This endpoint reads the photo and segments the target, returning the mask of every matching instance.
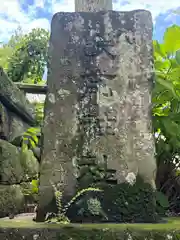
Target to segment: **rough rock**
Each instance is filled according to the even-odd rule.
[[[36,124],[35,113],[35,109],[33,105],[29,103],[24,94],[7,76],[1,67],[0,68],[0,101],[2,105],[0,109],[1,127],[1,132],[2,130],[9,141],[11,141],[12,140],[19,135],[20,135],[30,127],[28,126],[33,126]]]
[[[26,180],[25,176],[26,176],[31,179],[33,179],[36,175],[37,177],[37,175],[39,171],[39,163],[34,155],[32,150],[26,150],[25,152],[21,152],[20,155],[21,159],[21,163],[23,167],[24,171],[24,180]]]
[[[27,152],[22,153],[20,149],[4,140],[0,140],[0,179],[1,177],[0,183],[5,184],[11,185],[12,184],[17,184],[21,182],[26,181],[30,178],[32,178],[37,174],[39,169],[39,165],[37,160],[34,156],[31,150],[25,151]]]
[[[5,216],[17,214],[19,211],[23,209],[24,203],[24,196],[19,185],[1,185],[0,183],[0,217],[5,217]]]

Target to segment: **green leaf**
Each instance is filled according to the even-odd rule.
[[[166,131],[170,136],[175,137],[180,136],[180,131],[179,124],[176,123],[170,119],[166,117],[162,122],[166,130]]]
[[[178,98],[179,99],[177,95],[176,94],[173,83],[165,79],[157,77],[156,80],[159,84],[160,84],[165,88],[171,91],[173,95],[173,97]]]
[[[33,186],[37,187],[38,185],[38,180],[34,179],[31,181],[32,186]]]
[[[177,52],[176,50],[176,56],[175,57],[176,61],[180,66],[180,48]]]
[[[168,116],[169,114],[169,108],[168,107],[164,109],[163,106],[159,106],[161,107],[157,107],[153,108],[153,115],[156,116]]]
[[[36,147],[36,145],[34,141],[30,140],[31,147],[34,148]]]
[[[167,77],[171,82],[175,83],[176,80],[179,85],[180,75],[180,67],[175,67],[177,68],[173,68],[169,73]]]
[[[29,128],[26,133],[29,133],[34,135],[35,134],[39,133],[40,132],[40,128]]]
[[[154,62],[155,69],[159,71],[164,71],[169,69],[171,65],[170,61],[168,59],[163,61],[162,60],[158,60]]]
[[[34,144],[38,144],[39,140],[37,136],[35,135],[31,137],[33,138],[31,139],[36,143]]]
[[[158,58],[158,57],[162,58],[166,58],[166,52],[164,50],[164,45],[163,44],[159,44],[157,40],[154,40],[153,43],[154,52],[154,56]]]
[[[158,191],[156,193],[156,201],[164,208],[168,208],[169,206],[169,202],[167,196],[166,198],[166,194],[165,196],[162,192]]]
[[[31,186],[32,192],[37,194],[38,192],[38,180],[32,180],[31,182]]]
[[[22,152],[24,152],[28,150],[28,148],[27,144],[23,143],[21,148]]]
[[[175,58],[170,58],[172,59],[168,59],[171,65],[172,70],[174,68],[180,67],[179,66]]]
[[[175,174],[177,177],[180,176],[180,170],[176,170]]]
[[[175,54],[175,53],[179,48],[180,50],[180,27],[176,25],[174,25],[168,28],[167,29],[164,35],[164,49],[167,54]]]

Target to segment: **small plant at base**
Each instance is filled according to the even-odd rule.
[[[65,215],[62,210],[62,192],[59,191],[55,185],[55,183],[54,185],[51,181],[52,186],[54,190],[56,202],[57,207],[58,211],[57,215],[54,220],[61,223],[69,223],[69,220]]]
[[[104,191],[98,188],[92,188],[92,187],[85,189],[83,189],[76,194],[70,201],[67,205],[66,204],[62,210],[62,193],[56,188],[55,184],[51,183],[55,193],[55,197],[58,210],[58,212],[55,218],[53,219],[52,217],[51,221],[54,220],[57,222],[64,223],[68,223],[70,222],[68,218],[66,216],[67,211],[72,204],[80,197],[87,192],[100,192]]]
[[[66,204],[63,210],[63,212],[65,215],[68,209],[77,199],[78,198],[80,197],[87,192],[100,192],[104,191],[98,188],[94,188],[90,187],[91,188],[83,189],[76,194],[67,205]]]
[[[98,215],[101,214],[104,218],[104,219],[108,220],[108,218],[102,208],[100,201],[96,198],[90,198],[87,202],[88,208],[90,212],[94,215]]]

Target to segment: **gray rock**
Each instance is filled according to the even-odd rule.
[[[12,186],[5,185],[1,185],[0,183],[0,217],[12,216],[16,214],[21,210],[23,209],[24,205],[24,196],[19,185],[10,185]]]
[[[13,184],[17,184],[21,182],[26,181],[29,179],[31,179],[35,176],[36,176],[39,170],[39,164],[37,160],[34,156],[31,150],[29,150],[25,152],[23,152],[13,145],[4,140],[0,140],[0,175],[1,179],[0,183],[5,184],[9,184],[9,185]]]

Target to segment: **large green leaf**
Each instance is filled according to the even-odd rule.
[[[159,71],[163,71],[165,73],[171,66],[171,64],[169,60],[168,59],[163,61],[162,60],[158,60],[154,62],[155,69]]]
[[[177,59],[172,58],[170,59],[169,60],[171,64],[171,68],[178,68],[179,66],[179,65],[176,60]]]
[[[178,124],[174,122],[170,119],[168,117],[164,117],[163,122],[162,122],[169,135],[176,138],[178,136],[180,136],[180,131],[179,124]]]
[[[165,87],[163,88],[170,90],[172,93],[173,97],[179,99],[179,98],[176,93],[174,87],[173,83],[165,79],[157,77],[156,80],[157,82],[163,86]]]
[[[156,201],[164,208],[168,208],[169,206],[169,202],[167,196],[166,198],[166,194],[165,196],[162,192],[158,191],[156,193]]]
[[[173,68],[169,71],[169,72],[167,76],[168,79],[172,81],[170,82],[174,82],[172,83],[175,84],[175,82],[180,82],[180,67],[175,67]]]
[[[176,51],[176,57],[175,55],[176,61],[180,66],[180,49]]]
[[[164,49],[164,45],[159,43],[157,42],[159,41],[154,40],[153,43],[154,53],[155,59],[157,57],[158,59],[158,57],[162,58],[166,58],[166,53]]]
[[[168,28],[167,29],[164,35],[164,49],[167,54],[175,54],[175,53],[179,48],[180,50],[180,27],[176,25],[174,25]]]

